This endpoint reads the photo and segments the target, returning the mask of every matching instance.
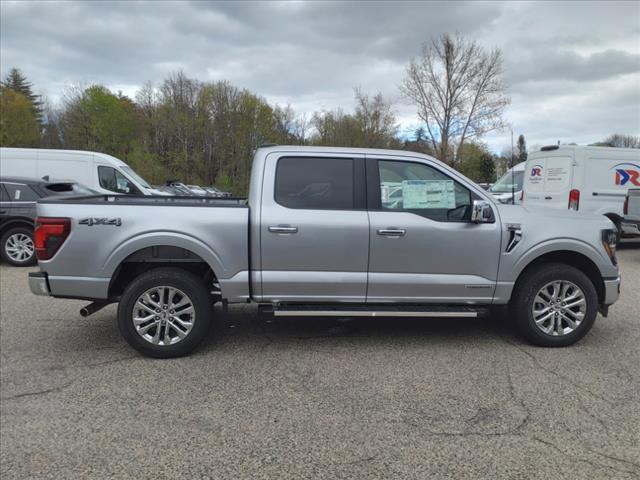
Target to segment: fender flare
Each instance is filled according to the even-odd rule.
[[[556,252],[567,251],[583,255],[594,264],[602,276],[607,277],[606,272],[602,272],[601,265],[610,263],[608,258],[604,258],[600,252],[596,250],[593,246],[580,240],[569,238],[556,238],[556,239],[545,241],[536,245],[528,250],[526,254],[518,259],[514,265],[512,271],[512,281],[516,283],[524,270],[535,261],[544,255]]]
[[[0,232],[3,234],[8,230],[15,227],[22,227],[34,229],[35,227],[35,222],[28,218],[20,217],[16,217],[8,220],[3,223],[0,227]]]
[[[102,277],[107,278],[111,278],[118,267],[132,254],[145,248],[160,246],[171,246],[188,250],[202,258],[210,267],[218,278],[226,278],[229,273],[225,268],[224,263],[217,253],[203,242],[196,238],[183,233],[168,231],[157,231],[155,232],[147,232],[128,239],[119,245],[108,257],[102,267]]]

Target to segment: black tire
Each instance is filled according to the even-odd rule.
[[[31,241],[33,247],[33,229],[26,227],[14,227],[6,231],[2,236],[0,243],[0,255],[4,261],[14,266],[22,267],[35,265],[37,261],[34,248],[32,255],[22,261],[17,260],[11,257],[8,251],[10,238],[16,235],[26,235]]]
[[[596,319],[598,306],[598,297],[595,287],[588,277],[581,271],[566,264],[552,263],[546,263],[537,266],[526,272],[518,282],[510,306],[515,317],[516,325],[520,333],[530,342],[536,345],[546,347],[562,347],[572,345],[585,336],[592,327]],[[572,332],[562,335],[554,336],[544,332],[536,326],[532,311],[535,297],[542,288],[549,283],[558,280],[571,282],[581,289],[585,297],[586,311],[583,320]]]
[[[193,351],[206,336],[210,328],[213,310],[213,302],[204,281],[189,272],[179,268],[157,268],[142,274],[130,283],[125,290],[121,298],[118,309],[118,326],[122,335],[131,346],[144,355],[156,358],[170,358],[182,356]],[[149,290],[161,286],[173,287],[180,290],[189,297],[194,309],[195,315],[193,326],[183,339],[174,344],[164,345],[158,345],[144,339],[136,330],[133,319],[134,307],[139,297]]]

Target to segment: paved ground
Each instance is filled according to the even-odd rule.
[[[253,308],[232,309],[233,329],[221,324],[195,355],[177,360],[149,360],[133,352],[118,335],[113,306],[85,320],[77,314],[82,302],[38,298],[27,293],[26,270],[0,265],[1,351],[0,475],[3,479],[108,477],[163,478],[513,478],[632,479],[640,476],[640,243],[626,245],[619,253],[624,280],[622,297],[607,320],[600,318],[589,335],[576,346],[564,349],[541,349],[524,344],[500,320],[363,320],[346,325],[324,320],[289,320],[268,324],[258,319]]]

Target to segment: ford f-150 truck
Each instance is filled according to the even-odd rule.
[[[496,305],[507,305],[523,336],[541,346],[568,346],[583,337],[592,326],[599,311],[604,315],[619,296],[620,277],[615,254],[616,227],[607,218],[554,210],[530,210],[526,206],[497,204],[491,195],[453,169],[431,157],[406,151],[317,147],[272,146],[255,151],[248,200],[174,197],[96,196],[39,200],[35,243],[40,271],[29,274],[30,288],[34,294],[93,301],[80,312],[85,316],[112,302],[118,302],[118,325],[123,336],[136,350],[153,357],[175,357],[193,350],[207,333],[215,303],[254,302],[274,316],[405,317],[476,317]]]

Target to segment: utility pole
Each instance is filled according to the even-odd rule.
[[[512,128],[510,126],[511,138],[511,171],[512,199],[512,205],[516,204],[515,203],[515,193],[514,172],[514,137]]]

